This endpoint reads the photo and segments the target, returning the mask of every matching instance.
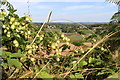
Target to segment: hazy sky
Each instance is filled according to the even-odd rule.
[[[66,19],[71,20],[77,22],[104,22],[109,21],[112,15],[116,12],[117,12],[118,8],[113,4],[106,2],[104,1],[106,0],[83,0],[85,1],[81,0],[70,0],[69,1],[67,0],[29,0],[31,2],[29,3],[30,9],[30,14],[33,19],[34,22],[41,22],[45,21],[47,16],[51,9],[53,12],[51,19],[51,20],[60,19]],[[28,6],[27,2],[28,0],[10,0],[10,1],[16,9],[18,9],[17,13],[21,16],[25,15],[23,14],[26,13],[27,15],[28,11]],[[70,1],[71,1],[72,2],[68,2]],[[60,22],[59,20],[58,22]]]

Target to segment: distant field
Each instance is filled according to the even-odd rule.
[[[85,40],[84,37],[83,37],[80,35],[69,35],[71,36],[67,36],[71,41],[72,42],[78,41],[79,42],[83,42]]]
[[[93,33],[89,30],[85,29],[81,29],[79,30],[83,33],[80,34],[79,32],[80,35],[73,35],[75,34],[66,35],[71,41],[70,40],[71,43],[76,42],[84,42],[86,37],[88,37],[90,33],[91,34]],[[59,32],[61,33],[63,31],[60,29],[45,29],[46,31]]]

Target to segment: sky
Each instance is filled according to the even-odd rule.
[[[109,3],[104,0],[68,0],[70,1],[66,0],[29,0],[29,11],[28,8],[28,0],[9,0],[10,4],[11,2],[15,8],[16,10],[17,8],[17,12],[20,16],[24,16],[23,15],[28,13],[30,10],[30,13],[29,13],[33,19],[33,22],[42,22],[46,21],[48,15],[51,10],[52,10],[52,14],[51,18],[52,22],[65,22],[63,21],[67,22],[65,20],[61,20],[61,19],[65,19],[70,20],[76,22],[109,22],[110,20],[110,19],[115,12],[117,12],[118,8],[115,4]]]

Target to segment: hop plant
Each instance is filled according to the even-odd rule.
[[[16,40],[14,40],[13,43],[15,47],[18,47],[19,46],[19,42]]]
[[[11,32],[9,30],[7,33],[7,37],[10,37],[11,36]],[[6,29],[5,33],[7,31]]]
[[[10,18],[10,22],[12,22],[16,19],[13,17],[12,17]]]
[[[2,28],[6,28],[5,24],[4,26],[3,24]]]
[[[11,26],[11,29],[15,29],[15,25],[13,23]]]
[[[32,21],[32,17],[31,19],[29,15],[25,15],[26,21]]]

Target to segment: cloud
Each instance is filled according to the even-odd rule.
[[[34,21],[43,21],[45,20],[47,15],[49,12],[48,8],[49,9],[53,9],[54,10],[53,12],[52,19],[59,19],[63,18],[68,19],[75,21],[108,21],[110,18],[113,12],[104,13],[102,12],[106,12],[105,9],[108,8],[109,10],[110,6],[111,6],[111,7],[115,5],[111,4],[108,4],[110,3],[106,4],[100,3],[101,4],[95,3],[93,5],[91,4],[74,4],[72,3],[68,4],[70,3],[65,3],[62,5],[58,3],[43,3],[31,2],[32,0],[29,0],[31,3],[30,4],[30,14],[31,14]],[[15,0],[16,1],[27,1],[25,2],[21,3],[23,2],[18,3],[20,2],[11,2],[14,4],[15,8],[16,8],[18,9],[17,13],[18,13],[22,16],[23,14],[28,12],[28,6],[27,2],[28,0]],[[96,10],[96,9],[100,10],[101,13],[90,14],[91,13],[93,12],[91,11],[95,12],[92,10]],[[71,11],[70,12],[65,10],[78,10],[79,11],[73,11],[71,14]],[[86,9],[83,11],[78,9]],[[38,10],[40,9],[46,9],[44,10]],[[34,0],[35,1],[41,1],[39,0]],[[104,9],[102,8],[107,7]],[[46,1],[48,0],[43,0]],[[66,4],[68,5],[63,5]],[[89,14],[88,13],[86,12],[89,12]],[[42,17],[37,17],[40,16]],[[64,0],[60,0],[62,1]],[[85,1],[87,0],[83,0]],[[103,9],[100,9],[101,8]],[[83,12],[80,12],[81,11]],[[67,14],[64,14],[65,13]]]
[[[57,20],[61,19],[62,21],[63,22],[62,18],[63,19],[72,20],[72,21],[77,22],[105,22],[103,21],[107,22],[105,21],[110,21],[110,19],[113,14],[112,12],[101,12],[99,13],[92,13],[86,14],[88,13],[82,14],[83,13],[79,14],[71,15],[67,14],[63,14],[53,15],[52,19],[53,21],[57,19]],[[58,20],[58,22],[59,22],[59,21]]]
[[[113,3],[109,3],[111,4],[108,4],[105,6],[110,7],[117,7],[117,5]]]
[[[54,5],[37,5],[36,7],[40,9],[52,9],[56,6]]]
[[[31,2],[105,2],[105,0],[29,0]],[[28,2],[28,0],[8,0],[8,1],[13,2]]]
[[[79,6],[72,6],[66,7],[67,10],[71,10],[82,9],[88,8],[92,8],[94,6],[86,5],[83,5]]]
[[[40,9],[49,8],[49,7],[44,5],[40,5],[38,6],[36,7],[38,8],[42,8]]]
[[[72,10],[83,9],[96,8],[104,8],[104,6],[91,5],[81,5],[77,6],[69,6],[64,9],[68,10]]]

